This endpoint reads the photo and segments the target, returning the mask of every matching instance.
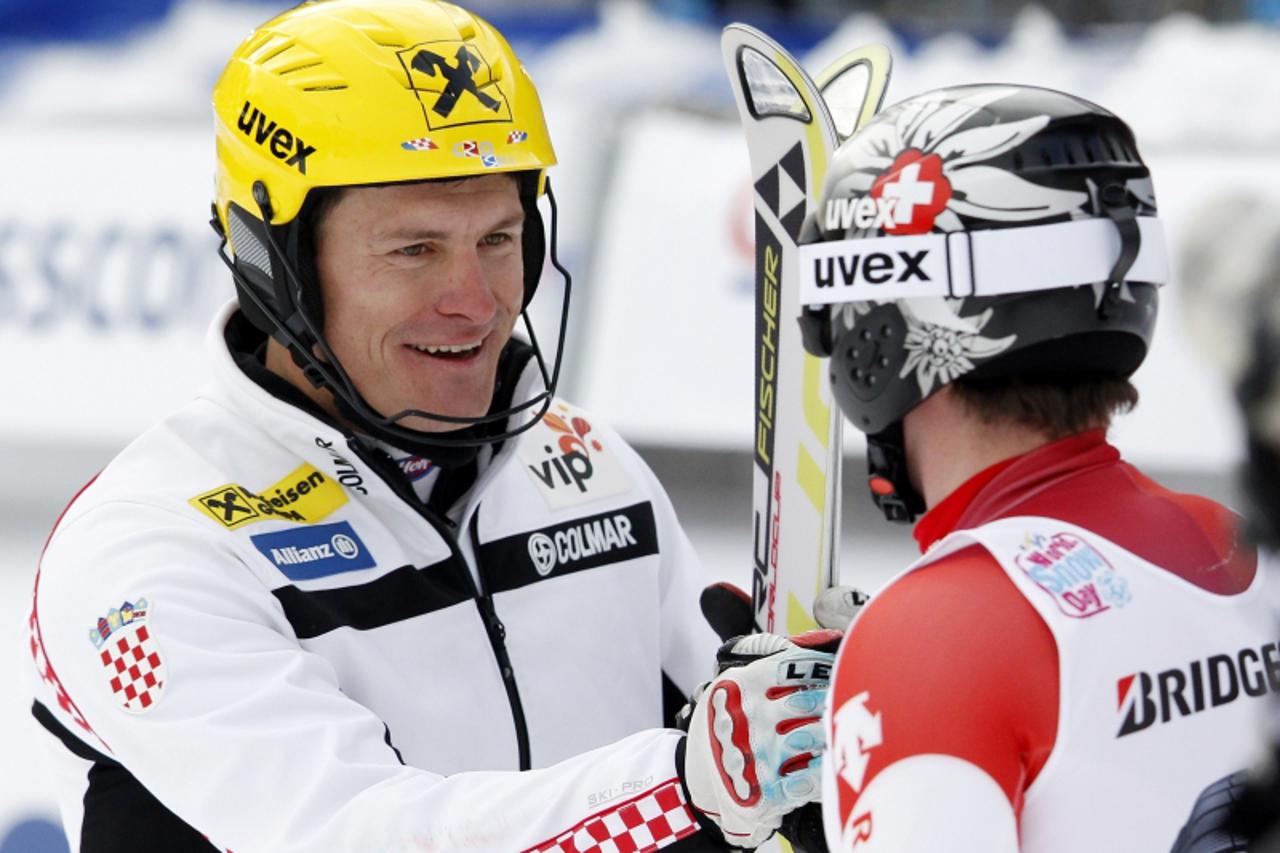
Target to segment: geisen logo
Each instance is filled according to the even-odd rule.
[[[291,580],[308,580],[354,570],[372,567],[376,564],[367,548],[348,522],[337,523],[298,528],[251,536],[251,540],[257,550]]]
[[[1256,647],[1247,647],[1232,654],[1218,654],[1177,667],[1154,673],[1136,672],[1117,680],[1117,710],[1124,715],[1116,737],[1123,737],[1149,728],[1158,723],[1163,724],[1232,703],[1243,697],[1258,698],[1270,692],[1280,692],[1280,648],[1276,642]]]

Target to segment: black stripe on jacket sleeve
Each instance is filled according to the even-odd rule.
[[[135,853],[139,851],[198,853],[202,851],[217,852],[205,837],[170,811],[118,762],[91,748],[65,728],[44,705],[37,701],[33,703],[32,712],[37,721],[76,756],[93,763],[88,772],[88,784],[84,793],[80,853]]]

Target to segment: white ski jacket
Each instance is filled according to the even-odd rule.
[[[558,400],[542,423],[502,446],[447,514],[426,510],[394,463],[324,420],[273,394],[245,373],[235,340],[248,326],[232,304],[216,320],[208,338],[214,381],[195,400],[138,438],[76,497],[55,527],[38,570],[29,625],[33,713],[47,731],[64,822],[74,850],[361,851],[467,851],[585,850],[612,840],[622,849],[724,849],[699,831],[677,776],[679,733],[665,728],[664,703],[709,676],[718,642],[697,611],[701,570],[663,490],[633,450],[594,417]],[[520,400],[542,386],[531,364],[514,391]]]

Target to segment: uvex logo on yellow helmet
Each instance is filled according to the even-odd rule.
[[[301,174],[306,174],[306,158],[317,150],[315,146],[309,146],[299,136],[269,120],[263,111],[246,99],[237,122],[238,129],[247,137],[268,150],[276,159],[285,160],[285,165],[295,167]]]

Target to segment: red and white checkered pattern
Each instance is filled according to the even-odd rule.
[[[96,734],[73,701],[47,658],[41,636],[37,611],[34,606],[28,620],[29,632],[29,646],[35,668],[40,677],[53,691],[60,708],[84,731]]]
[[[158,646],[149,633],[146,624],[136,626],[130,625],[113,633],[101,651],[102,664],[110,676],[110,685],[114,695],[125,710],[137,713],[149,709],[160,699],[165,683],[165,668],[162,662]]]
[[[615,805],[586,819],[577,825],[532,848],[524,853],[647,853],[658,850],[697,831],[697,824],[677,779],[671,779],[630,800]]]
[[[401,146],[407,150],[413,150],[424,151],[435,150],[439,147],[434,141],[429,138],[416,138],[405,141]]]

